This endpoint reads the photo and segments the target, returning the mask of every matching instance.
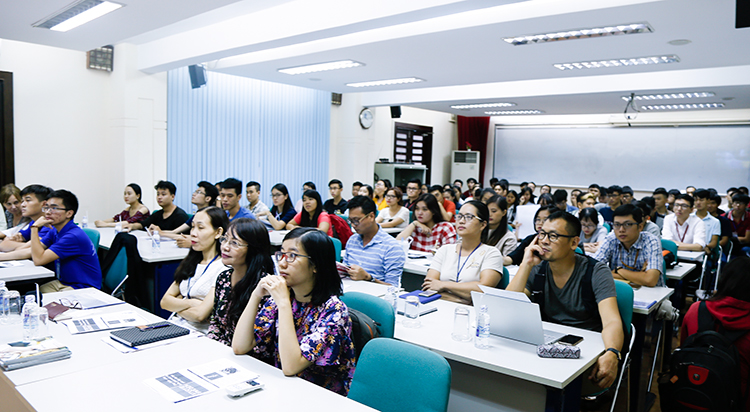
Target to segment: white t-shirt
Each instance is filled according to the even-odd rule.
[[[201,264],[197,265],[194,276],[186,280],[183,280],[179,285],[180,293],[183,297],[183,299],[192,298],[203,300],[208,294],[211,289],[215,286],[218,275],[229,268],[223,264],[220,256],[209,265]],[[208,319],[204,322],[192,322],[184,319],[174,312],[170,317],[169,321],[179,326],[181,326],[207,334],[209,323]]]
[[[396,218],[400,218],[404,221],[395,227],[400,228],[406,228],[409,224],[409,210],[402,206],[395,216],[391,216],[390,208],[388,207],[380,211],[377,218],[381,218],[383,223],[390,222]]]
[[[690,215],[683,225],[678,225],[675,213],[664,217],[662,232],[662,238],[689,244],[698,244],[702,247],[706,247],[706,233],[705,224],[703,220],[694,215]]]
[[[468,256],[462,252],[459,263],[459,252],[461,244],[456,244],[444,245],[438,250],[433,258],[430,268],[439,271],[441,281],[467,282],[480,281],[480,273],[484,270],[491,269],[495,270],[502,275],[503,271],[503,257],[501,252],[495,247],[483,244]]]

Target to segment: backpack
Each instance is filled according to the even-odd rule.
[[[329,214],[329,216],[333,230],[333,236],[337,238],[341,241],[343,250],[345,248],[347,243],[352,234],[352,230],[348,224],[344,219],[337,215],[333,214]]]
[[[667,250],[663,250],[662,252],[664,261],[667,269],[671,269],[675,267],[677,264],[677,260],[675,256],[671,251]]]
[[[591,280],[592,278],[594,266],[600,262],[591,257],[587,256],[588,261],[588,265],[581,281],[582,288],[581,292],[584,306],[589,313],[594,313],[598,316],[598,308]],[[543,261],[540,266],[540,268],[534,278],[531,293],[531,300],[539,306],[543,321],[548,321],[544,309],[544,286],[546,282],[547,273],[549,270],[549,262]]]
[[[658,381],[661,403],[661,410],[665,412],[700,411],[716,411],[727,412],[744,411],[744,401],[747,397],[747,392],[743,398],[741,388],[740,359],[737,349],[732,343],[749,331],[727,331],[720,327],[719,332],[715,332],[715,321],[706,306],[706,302],[702,300],[699,304],[698,319],[698,331],[686,339],[683,345],[675,350],[671,356],[668,372],[661,375]]]
[[[348,308],[349,317],[352,324],[352,330],[351,337],[354,345],[356,357],[358,359],[363,348],[369,341],[380,336],[379,324],[370,317],[362,312],[351,308]]]

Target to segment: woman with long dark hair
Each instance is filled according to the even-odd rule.
[[[271,192],[273,205],[269,211],[262,214],[268,218],[268,221],[275,230],[282,230],[286,227],[287,223],[293,219],[297,213],[292,204],[287,187],[283,183],[278,183],[273,186]]]
[[[269,254],[270,248],[270,242],[268,232],[263,224],[256,220],[241,217],[230,224],[226,234],[220,238],[222,263],[230,268],[219,275],[216,281],[215,290],[214,304],[207,336],[230,346],[236,325],[260,279],[268,274],[272,274],[274,270],[272,260]]]
[[[578,217],[582,226],[582,231],[580,235],[580,242],[585,252],[591,254],[596,253],[600,245],[608,234],[607,229],[600,225],[599,214],[594,208],[585,208],[579,211]]]
[[[140,223],[145,220],[150,216],[150,211],[141,201],[142,192],[141,188],[138,184],[132,183],[126,186],[124,190],[124,200],[128,207],[124,210],[112,218],[104,220],[97,220],[94,222],[97,227],[114,227],[117,222],[130,223]]]
[[[411,236],[413,240],[411,244],[411,249],[422,251],[436,251],[441,245],[452,244],[456,242],[456,231],[454,227],[450,222],[446,222],[443,217],[437,199],[433,195],[428,193],[420,196],[417,200],[414,211],[415,216],[415,220],[406,227],[397,237],[398,240],[403,240]]]
[[[515,225],[514,225],[518,202],[519,194],[514,190],[509,190],[506,195],[506,199],[508,206],[508,221],[515,229]]]
[[[486,241],[484,243],[495,247],[501,252],[503,256],[507,256],[516,249],[518,243],[514,233],[508,229],[508,203],[505,197],[497,195],[490,199],[487,205],[489,213],[489,229]]]
[[[235,355],[248,353],[271,362],[287,376],[296,375],[318,385],[345,396],[348,392],[355,366],[355,354],[351,334],[352,325],[348,315],[348,307],[338,298],[342,293],[341,281],[336,268],[335,249],[332,241],[324,234],[312,228],[295,228],[284,237],[280,250],[275,254],[280,274],[263,277],[253,291],[236,327],[232,345]]]
[[[385,195],[386,191],[389,187],[384,180],[378,180],[374,187],[374,193],[372,197],[373,200],[376,204],[378,210],[382,210],[388,206],[385,199]]]
[[[304,192],[302,199],[303,203],[303,210],[296,214],[294,218],[287,223],[286,228],[291,230],[297,227],[314,227],[325,233],[329,236],[333,235],[332,227],[329,215],[323,209],[323,204],[320,196],[318,192],[314,190],[308,190]]]
[[[169,319],[173,323],[206,333],[208,329],[209,320],[214,304],[214,288],[218,275],[227,269],[220,259],[220,238],[225,234],[228,223],[227,214],[221,209],[213,205],[198,211],[194,216],[190,236],[192,246],[186,258],[183,259],[174,274],[174,281],[161,300],[160,304],[161,308],[173,312]]]

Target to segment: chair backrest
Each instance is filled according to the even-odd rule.
[[[662,247],[663,250],[667,250],[673,253],[676,259],[677,256],[677,252],[678,248],[675,242],[671,240],[663,239],[661,239],[661,243]]]
[[[450,394],[451,368],[447,361],[440,355],[412,344],[392,339],[378,338],[372,340],[365,346],[357,364],[348,397],[382,412],[399,412],[446,411]]]
[[[611,232],[612,229],[610,224],[607,222],[603,222],[603,227],[605,227],[608,233]]]
[[[97,230],[89,228],[83,228],[82,230],[84,231],[91,241],[94,246],[95,250],[98,250],[100,243],[100,234]]]
[[[575,251],[576,254],[583,255],[585,256],[585,254],[583,250],[582,251],[581,247],[577,247]]]
[[[104,275],[104,289],[114,297],[122,293],[122,286],[127,278],[127,254],[125,248],[121,248],[109,269]]]
[[[341,254],[342,248],[342,242],[338,239],[334,237],[329,236],[329,237],[332,241],[334,245],[335,249],[336,260],[339,262],[343,261],[342,260]]]
[[[617,300],[618,307],[625,331],[631,334],[631,325],[633,314],[633,309],[634,293],[632,288],[628,283],[620,281],[615,281]]]
[[[508,231],[513,232],[514,232],[514,227],[510,224],[508,224]]]
[[[395,325],[395,313],[393,307],[384,300],[374,296],[358,292],[347,292],[341,296],[341,300],[349,307],[359,311],[367,315],[380,325],[381,337],[393,338]]]
[[[413,211],[410,210],[409,215],[409,224],[411,223],[415,220],[415,216]]]
[[[505,267],[503,267],[502,279],[500,281],[497,285],[496,287],[502,289],[506,289],[509,283],[509,277],[510,277],[508,269]]]

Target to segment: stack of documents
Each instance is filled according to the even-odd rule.
[[[71,354],[70,350],[60,342],[49,336],[42,338],[36,339],[29,342],[16,342],[0,345],[0,366],[3,370],[8,371],[70,358]]]

